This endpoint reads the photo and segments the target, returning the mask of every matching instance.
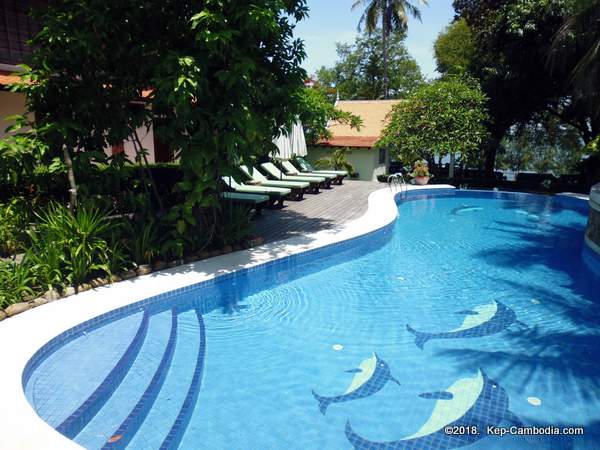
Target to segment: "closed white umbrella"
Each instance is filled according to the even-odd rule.
[[[291,149],[292,153],[298,156],[307,156],[307,147],[303,128],[302,124],[298,120],[294,125],[292,129],[292,133],[290,135],[291,145]]]
[[[283,159],[289,159],[292,155],[292,149],[290,140],[290,136],[283,132],[273,141],[278,149],[277,156]]]

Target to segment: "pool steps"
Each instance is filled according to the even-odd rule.
[[[201,311],[197,308],[181,312],[177,310],[145,311],[138,329],[127,348],[114,367],[94,391],[60,426],[59,431],[79,444],[87,448],[119,449],[128,448],[152,448],[173,449],[178,447],[188,426],[196,404],[201,384],[206,346],[205,329]]]
[[[133,362],[127,375],[118,386],[113,394],[98,413],[89,421],[84,429],[76,436],[75,441],[86,448],[101,448],[115,433],[118,428],[125,420],[145,391],[157,370],[161,360],[167,348],[172,325],[172,311],[169,309],[150,315],[147,336],[138,355],[137,359]]]
[[[168,342],[160,363],[145,391],[127,417],[116,430],[112,434],[113,439],[109,438],[102,449],[121,449],[127,446],[147,416],[162,386],[171,363],[176,343],[177,335],[177,314],[175,310],[171,310],[172,323]]]
[[[175,423],[181,408],[185,400],[186,394],[193,379],[194,365],[198,351],[198,325],[194,309],[178,314],[177,338],[171,362],[161,387],[158,391],[153,404],[145,419],[137,429],[129,444],[129,448],[136,449],[155,449],[160,447],[167,437],[171,427]]]
[[[147,334],[149,318],[149,313],[145,310],[139,328],[130,344],[117,363],[92,394],[65,420],[55,429],[72,440],[98,412],[117,388],[127,374],[133,362],[137,357]]]
[[[206,335],[205,328],[201,312],[197,307],[195,311],[198,324],[199,336],[199,346],[196,363],[191,383],[182,406],[175,421],[161,446],[161,450],[165,450],[174,449],[178,447],[188,426],[196,404],[201,385],[206,349]]]

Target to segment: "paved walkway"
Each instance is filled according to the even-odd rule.
[[[370,193],[387,186],[383,183],[373,182],[355,181],[349,180],[340,186],[336,185],[330,189],[321,190],[319,194],[305,194],[304,199],[300,201],[286,201],[283,209],[277,210],[264,209],[263,216],[253,222],[255,226],[255,234],[263,237],[266,242],[278,241],[292,237],[331,228],[355,219],[364,214],[367,209],[367,200]]]

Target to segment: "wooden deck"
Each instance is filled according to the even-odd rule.
[[[349,180],[340,186],[336,185],[330,189],[321,190],[319,194],[305,194],[304,199],[300,201],[286,201],[283,209],[277,210],[265,209],[262,216],[254,220],[255,234],[262,236],[265,242],[271,242],[335,227],[346,222],[356,219],[366,212],[368,196],[373,191],[386,187],[384,183]]]

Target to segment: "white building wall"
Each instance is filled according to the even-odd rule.
[[[379,154],[378,150],[367,148],[350,148],[347,154],[347,159],[354,167],[355,171],[359,173],[358,180],[365,181],[377,181],[377,175],[385,174],[387,169],[387,156],[386,163],[380,164],[378,163]],[[309,147],[307,156],[308,160],[312,163],[321,158],[327,158],[334,149],[327,147],[314,146],[316,147]]]
[[[26,111],[25,98],[24,94],[5,91],[0,91],[0,140],[6,135],[6,129],[10,126],[14,124],[14,122],[5,120],[6,117],[17,114],[24,114]]]
[[[6,91],[0,91],[0,140],[6,136],[6,129],[15,122],[5,120],[6,117],[17,114],[24,114],[26,111],[25,94],[17,93]],[[148,162],[155,163],[154,150],[154,139],[152,129],[140,128],[137,133],[142,143],[143,147],[149,151]],[[135,161],[135,152],[133,142],[128,140],[124,144],[125,153],[132,162]],[[104,150],[107,155],[112,155],[112,148],[109,147]]]
[[[137,132],[140,139],[143,147],[149,152],[147,158],[149,163],[155,163],[154,150],[154,142],[153,131],[151,127],[150,129],[144,128],[138,128]],[[130,161],[135,162],[135,148],[133,140],[128,140],[124,142],[124,149],[125,153]],[[108,155],[112,154],[112,149],[107,149]]]

